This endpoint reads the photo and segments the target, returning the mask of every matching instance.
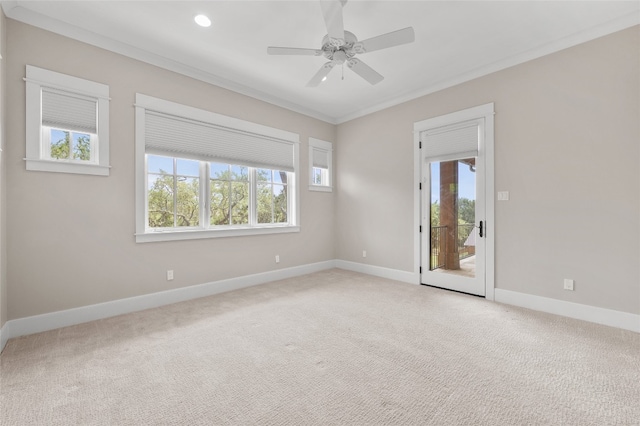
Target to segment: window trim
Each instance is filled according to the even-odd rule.
[[[109,158],[109,86],[107,85],[59,73],[33,66],[27,64],[26,69],[26,127],[26,170],[33,171],[41,171],[108,176],[110,171]],[[43,150],[43,128],[42,119],[42,112],[41,95],[43,87],[61,90],[71,93],[96,98],[98,111],[96,118],[97,138],[96,162],[50,159]],[[93,139],[95,134],[91,134]]]
[[[199,239],[300,232],[299,155],[299,135],[291,132],[262,125],[161,99],[137,93],[135,104],[135,183],[136,205],[136,226],[135,239],[137,243]],[[288,213],[290,220],[288,224],[263,224],[255,226],[240,225],[236,226],[231,225],[215,229],[196,228],[182,229],[166,229],[149,231],[146,221],[148,204],[147,195],[147,172],[145,142],[145,124],[146,110],[154,111],[192,119],[212,124],[286,140],[292,143],[293,151],[294,179],[287,183],[289,192],[293,197],[293,201],[289,204],[292,210]],[[180,158],[180,154],[171,155]]]
[[[328,192],[332,192],[333,188],[333,169],[332,165],[333,149],[333,144],[330,142],[310,137],[308,145],[309,145],[309,190],[313,191]],[[314,149],[324,151],[327,155],[328,167],[326,173],[327,179],[328,181],[326,185],[319,185],[314,183],[314,178],[313,153]]]

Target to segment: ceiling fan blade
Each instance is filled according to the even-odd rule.
[[[317,49],[303,48],[278,47],[277,47],[271,46],[267,48],[267,53],[270,55],[303,55],[318,56],[322,55],[322,50]]]
[[[328,74],[334,66],[334,62],[326,62],[320,69],[312,78],[307,84],[307,87],[315,87],[319,85]]]
[[[344,33],[343,14],[343,5],[347,1],[333,0],[322,0],[320,2],[324,19],[326,25],[329,38],[335,40],[333,44],[337,47],[344,45],[344,41],[345,37]]]
[[[353,70],[353,71],[371,84],[374,85],[382,81],[385,78],[370,67],[361,61],[355,58],[351,58],[347,63],[348,67]]]
[[[381,35],[358,42],[353,45],[357,53],[364,53],[379,50],[404,44],[410,43],[415,41],[415,35],[413,27],[408,27],[403,29]]]

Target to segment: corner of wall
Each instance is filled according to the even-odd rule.
[[[0,60],[0,352],[2,351],[7,340],[6,335],[6,329],[4,333],[2,332],[7,321],[7,272],[6,268],[7,264],[6,237],[6,202],[7,184],[4,154],[6,137],[5,136],[5,98],[6,76],[5,67],[7,54],[6,43],[6,19],[3,11],[0,8],[0,56],[3,56]]]
[[[5,105],[6,69],[6,18],[3,11],[0,9],[0,55],[3,57],[0,60],[0,352],[3,348],[7,340],[2,338],[2,330],[7,320],[7,299],[6,246],[6,174],[4,153],[6,137],[5,124]]]

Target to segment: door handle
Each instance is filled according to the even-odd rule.
[[[479,237],[483,237],[484,236],[483,233],[483,221],[480,221],[479,226]]]

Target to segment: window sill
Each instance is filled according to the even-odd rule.
[[[327,192],[332,192],[332,187],[330,186],[313,185],[309,185],[309,189],[310,191]]]
[[[26,158],[26,170],[31,171],[57,172],[62,173],[82,174],[104,176],[109,176],[110,166],[107,166],[95,164],[87,164],[62,161],[57,161],[37,159],[30,159]]]
[[[201,229],[176,231],[172,230],[151,232],[135,235],[136,243],[188,240],[201,239],[261,235],[300,232],[300,226],[288,226],[277,226],[257,228],[245,228],[206,230]]]

